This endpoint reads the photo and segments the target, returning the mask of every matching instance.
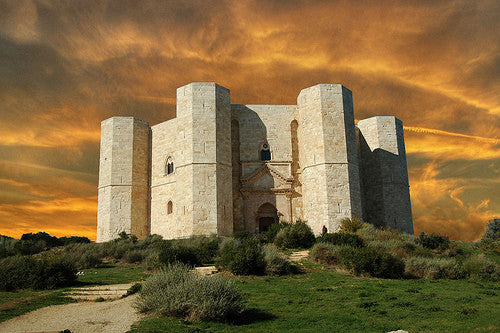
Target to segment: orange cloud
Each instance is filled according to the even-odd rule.
[[[319,83],[342,83],[353,91],[356,116],[362,118],[378,115],[394,115],[404,121],[416,230],[438,230],[457,238],[472,239],[483,231],[480,221],[500,212],[491,184],[498,184],[500,109],[500,85],[498,79],[499,21],[498,1],[373,2],[256,0],[240,2],[216,1],[159,1],[131,2],[100,0],[91,2],[35,1],[0,2],[0,94],[0,203],[21,221],[16,230],[29,230],[30,222],[58,233],[66,230],[88,232],[95,228],[95,203],[91,202],[96,192],[100,122],[114,115],[138,117],[153,125],[175,116],[175,88],[194,81],[215,81],[231,89],[233,103],[256,104],[294,104],[300,89]],[[8,232],[14,216],[0,215],[0,232]],[[37,208],[40,216],[23,217],[23,212],[36,215]]]

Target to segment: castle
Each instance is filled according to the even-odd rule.
[[[151,126],[147,122],[131,117],[113,117],[101,122],[101,135],[98,198],[97,243],[117,238],[122,231],[140,238],[156,233],[167,239],[213,234],[229,237],[233,232],[246,230],[255,233],[265,230],[273,223],[301,219],[307,222],[316,234],[321,233],[324,225],[330,233],[338,230],[342,218],[359,217],[375,225],[399,229],[412,234],[413,229],[406,158],[402,122],[393,116],[372,117],[355,123],[351,91],[339,84],[321,84],[301,90],[296,105],[231,105],[229,90],[214,83],[192,83],[177,89],[176,118]]]

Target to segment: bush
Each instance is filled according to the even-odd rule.
[[[313,260],[321,264],[336,265],[340,263],[338,252],[341,247],[333,244],[329,242],[318,242],[310,249],[309,257]]]
[[[427,235],[423,232],[419,235],[418,240],[418,242],[424,247],[431,249],[436,249],[445,250],[449,248],[450,244],[450,242],[447,236],[436,235],[435,233],[430,234],[432,235]]]
[[[142,283],[136,283],[132,285],[127,289],[126,295],[125,293],[124,297],[126,297],[132,295],[141,291],[142,287]]]
[[[31,233],[26,233],[22,235],[21,240],[22,241],[35,241],[33,242],[43,241],[46,245],[47,247],[51,247],[60,246],[63,244],[61,240],[54,236],[50,236],[48,233],[44,232],[39,232],[35,234]]]
[[[193,248],[185,246],[186,245],[175,244],[171,241],[164,241],[161,246],[159,251],[158,260],[160,265],[166,265],[176,263],[181,263],[189,266],[193,266],[200,265],[201,262],[196,254],[196,252]]]
[[[217,255],[219,244],[219,238],[213,234],[212,236],[194,236],[184,239],[175,240],[173,244],[177,244],[191,248],[194,252],[197,257],[199,262],[203,264],[213,263]]]
[[[53,289],[59,287],[71,285],[76,279],[76,270],[73,263],[62,258],[40,259],[36,259],[26,256],[18,256],[5,259],[0,266],[0,290],[8,291],[27,288],[40,289]]]
[[[459,279],[464,277],[463,272],[457,264],[456,259],[446,258],[438,258],[416,257],[410,257],[405,260],[405,274],[416,277],[435,279],[445,278],[454,279]]]
[[[142,250],[128,250],[123,257],[123,260],[128,263],[138,263],[142,262],[145,256]]]
[[[102,264],[101,255],[99,250],[98,245],[94,244],[76,243],[71,243],[63,248],[60,256],[66,260],[73,262],[77,269],[86,269],[96,267]],[[49,256],[51,253],[48,253]],[[60,253],[60,251],[57,252]]]
[[[162,236],[155,234],[151,235],[149,235],[143,239],[140,240],[135,244],[136,248],[141,249],[145,249],[156,248],[160,246],[163,241],[163,240]]]
[[[358,235],[362,237],[367,243],[369,242],[377,239],[377,229],[371,224],[366,223],[362,225],[362,227],[355,233]]]
[[[15,243],[14,246],[14,250],[16,254],[23,255],[31,255],[39,253],[47,249],[47,246],[44,240],[34,240],[28,239],[30,240],[21,240]]]
[[[92,242],[86,237],[75,236],[71,236],[69,237],[63,237],[59,238],[59,240],[61,243],[61,245],[65,246],[69,244],[80,243],[87,244]]]
[[[200,277],[196,272],[190,271],[188,267],[180,265],[169,265],[145,281],[142,286],[139,297],[135,306],[140,312],[147,313],[153,312],[157,315],[180,317],[192,320],[214,320],[221,321],[231,319],[238,315],[244,310],[243,299],[241,294],[230,281],[217,277]]]
[[[388,253],[379,251],[369,247],[358,248],[348,247],[343,247],[337,252],[342,266],[357,275],[365,273],[375,277],[386,278],[401,278],[403,275],[405,267],[404,263],[398,258]]]
[[[274,245],[271,244],[263,246],[264,255],[264,259],[266,264],[266,273],[270,275],[283,275],[288,274],[292,272],[292,267],[284,255],[281,254]]]
[[[495,263],[484,257],[480,256],[473,256],[464,260],[462,264],[462,268],[464,273],[468,278],[475,279],[498,279],[500,272],[498,267]]]
[[[483,235],[482,240],[488,240],[486,239],[495,240],[500,240],[500,219],[496,218],[493,219],[487,223],[485,234]]]
[[[411,255],[418,247],[423,248],[415,244],[415,242],[405,240],[402,236],[398,238],[382,241],[378,240],[370,241],[369,246],[379,251],[384,251],[392,254],[399,258],[405,258]]]
[[[236,240],[232,238],[228,238],[222,242],[219,251],[219,257],[215,264],[237,275],[263,274],[266,266],[262,247],[258,241],[252,238],[246,238],[242,240]]]
[[[355,247],[363,247],[364,243],[362,239],[358,236],[354,234],[342,233],[326,233],[317,238],[316,242],[326,243],[330,243],[334,245],[345,245]]]
[[[353,219],[347,218],[345,218],[341,220],[340,230],[339,231],[343,233],[354,233],[360,229],[362,228],[363,224],[362,220],[356,217],[351,218]]]
[[[85,269],[97,267],[101,265],[102,264],[102,260],[100,258],[98,254],[93,251],[89,251],[82,253],[78,260],[74,262],[76,268],[81,269]]]
[[[243,231],[237,231],[233,233],[233,237],[234,239],[238,239],[240,240],[248,238],[252,238],[253,236],[249,231],[245,230]]]
[[[17,242],[19,242],[20,241],[7,236],[0,235],[0,259],[10,256],[16,255],[15,254],[15,246]]]
[[[289,225],[284,228],[276,235],[275,242],[277,246],[291,249],[300,248],[310,248],[314,244],[315,240],[314,234],[309,226],[304,222],[299,220],[294,223]]]
[[[259,236],[259,240],[263,243],[274,243],[276,237],[278,233],[289,225],[288,223],[280,222],[279,223],[275,223],[271,224],[267,230],[260,233]]]

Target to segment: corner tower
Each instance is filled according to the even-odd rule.
[[[300,164],[302,171],[303,216],[316,234],[320,233],[324,224],[330,232],[338,231],[340,219],[347,217],[361,217],[361,199],[355,129],[352,96],[351,91],[339,84],[321,84],[303,90],[299,93],[297,104],[299,131]]]
[[[98,199],[97,234],[96,242],[103,242],[117,238],[119,233],[123,231],[141,238],[146,237],[149,233],[149,163],[150,141],[150,129],[148,123],[132,117],[113,117],[101,122],[101,134]]]
[[[359,141],[361,162],[361,171],[363,190],[364,217],[366,221],[375,225],[394,228],[413,234],[413,227],[407,166],[404,140],[403,125],[400,120],[392,116],[378,116],[359,121],[357,125],[360,131]]]
[[[192,83],[177,89],[177,114],[176,118],[152,127],[152,140],[153,146],[152,157],[151,216],[151,232],[170,238],[188,237],[192,235],[207,235],[214,234],[227,236],[232,235],[233,229],[231,134],[230,94],[229,90],[214,83]],[[165,161],[172,156],[174,165],[173,172],[165,172]]]

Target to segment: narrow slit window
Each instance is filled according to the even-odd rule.
[[[268,143],[264,143],[261,145],[260,154],[260,160],[263,161],[267,161],[271,160],[271,153],[270,148]]]
[[[167,214],[172,214],[173,210],[173,205],[172,201],[169,201],[167,205]]]
[[[167,175],[173,173],[174,171],[174,166],[173,159],[170,157],[168,157],[166,163],[165,167],[165,171]]]

